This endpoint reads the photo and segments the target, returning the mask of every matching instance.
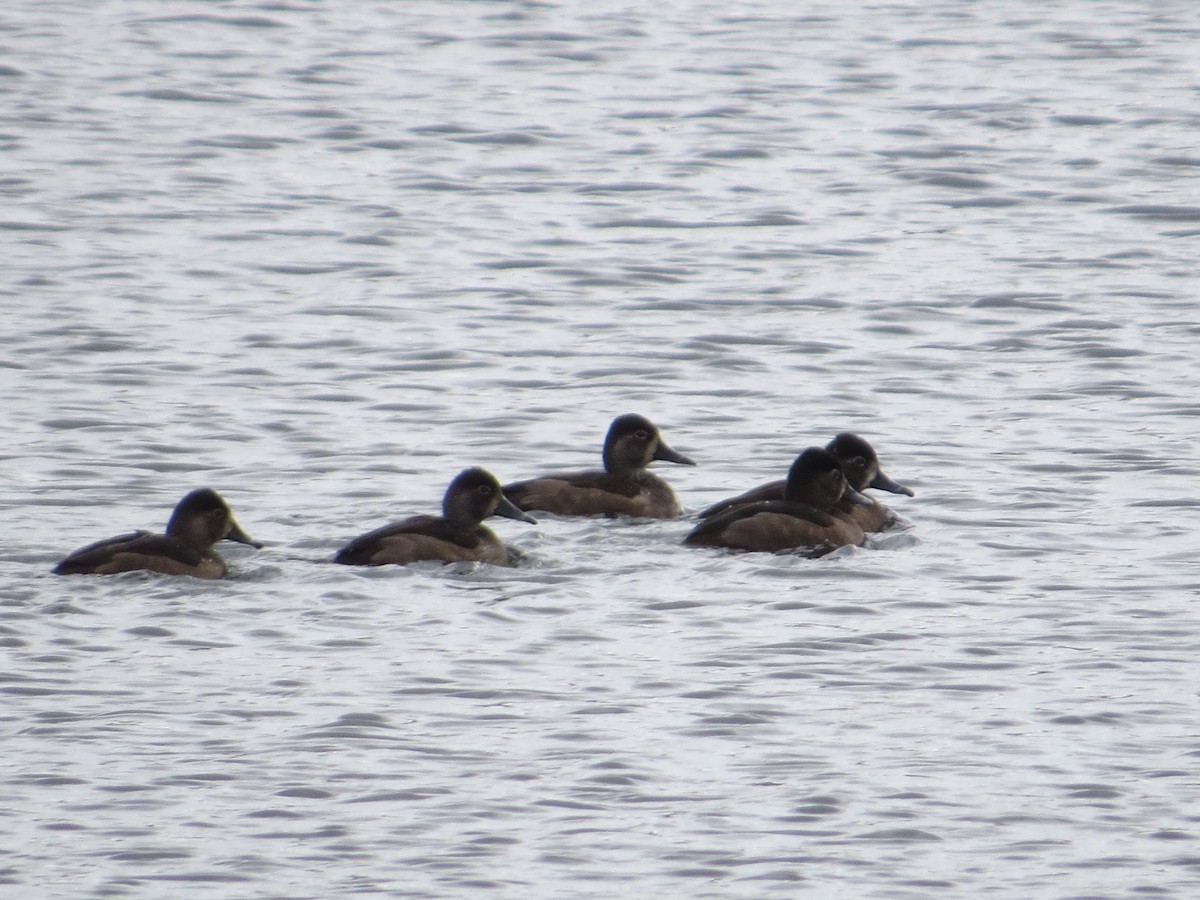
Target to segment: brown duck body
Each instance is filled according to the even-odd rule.
[[[566,516],[625,516],[655,518],[673,518],[681,515],[681,509],[672,488],[663,480],[645,469],[625,472],[591,471],[542,477],[505,486],[505,492],[519,509],[544,511]]]
[[[604,469],[566,474],[552,474],[506,485],[503,491],[519,509],[544,511],[567,516],[626,516],[656,518],[674,518],[682,513],[673,491],[665,481],[647,471],[647,466],[656,459],[683,465],[696,465],[693,461],[671,449],[663,440],[656,427],[641,415],[626,414],[614,420],[606,436],[603,453]]]
[[[508,555],[505,546],[491,530],[480,524],[465,529],[452,527],[443,517],[419,515],[382,527],[357,538],[340,550],[335,558],[335,562],[352,565],[367,565],[404,564],[429,560],[446,562],[475,561],[508,566]]]
[[[835,516],[853,522],[865,532],[878,532],[893,527],[898,521],[896,514],[886,506],[868,497],[866,504],[839,501],[830,512]],[[783,499],[786,486],[786,479],[766,484],[707,508],[698,515],[702,519],[714,516],[736,507],[751,504]]]
[[[852,522],[862,529],[865,533],[873,533],[887,530],[895,526],[899,520],[896,514],[888,507],[871,498],[867,498],[867,504],[848,504],[841,502],[834,508],[834,515]]]
[[[373,566],[431,561],[451,562],[470,561],[505,566],[510,564],[508,549],[492,531],[482,524],[482,520],[494,514],[531,523],[536,521],[514,506],[504,495],[497,480],[485,470],[474,468],[460,473],[450,485],[443,499],[443,516],[419,515],[376,529],[353,540],[335,554],[334,562],[349,565]]]
[[[758,501],[732,506],[701,521],[685,540],[686,544],[754,551],[777,552],[808,549],[816,556],[841,546],[862,544],[864,532],[853,520],[834,515],[834,510],[848,487],[838,460],[822,448],[809,448],[800,455],[791,468],[786,484],[784,499]]]
[[[139,531],[103,540],[75,551],[57,565],[53,570],[55,574],[94,574],[105,575],[140,570],[218,580],[226,575],[227,569],[224,560],[211,549],[201,550],[188,546],[168,535]]]
[[[786,490],[786,478],[759,486],[734,497],[725,499],[702,510],[697,516],[702,519],[706,519],[719,515],[739,506],[772,501],[782,501]]]
[[[845,432],[836,436],[825,448],[839,460],[849,486],[857,493],[872,488],[913,496],[912,490],[894,481],[881,471],[876,451],[866,440],[852,433]],[[834,516],[851,521],[865,532],[879,532],[895,526],[899,520],[896,514],[886,506],[868,498],[866,503],[841,501],[830,510]],[[722,501],[707,508],[699,514],[702,519],[714,516],[740,505],[784,499],[787,479],[762,485],[736,497]]]
[[[142,570],[207,579],[220,579],[228,573],[226,563],[212,547],[220,539],[229,539],[256,547],[262,547],[246,535],[237,524],[224,500],[212,489],[201,489],[192,492],[180,501],[172,515],[165,534],[138,531],[99,541],[75,551],[55,566],[54,574],[113,574]]]
[[[720,516],[708,519],[689,535],[685,542],[698,546],[722,547],[751,551],[779,552],[813,547],[818,553],[844,546],[861,544],[864,538],[862,529],[849,520],[838,518],[802,504],[795,504],[784,501],[767,501],[742,506]]]

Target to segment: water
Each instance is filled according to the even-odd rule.
[[[0,19],[2,387],[8,428],[0,493],[3,670],[2,891],[15,896],[499,896],[1192,897],[1200,886],[1196,592],[1196,240],[1200,236],[1195,53],[1200,13],[1191,2],[722,4],[409,3],[401,4],[10,4]],[[608,421],[627,410],[647,414],[699,468],[659,467],[690,511],[783,473],[797,450],[848,429],[864,433],[915,498],[886,497],[910,527],[819,561],[680,548],[690,521],[500,520],[494,528],[530,558],[519,570],[428,566],[358,571],[322,563],[348,538],[397,517],[433,510],[456,471],[483,464],[504,480],[595,464]],[[234,577],[219,584],[153,577],[53,578],[48,568],[76,546],[135,527],[161,528],[176,500],[199,484],[218,488],[264,551],[229,545]]]

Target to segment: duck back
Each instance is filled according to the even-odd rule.
[[[376,529],[353,540],[335,554],[334,562],[347,565],[375,566],[437,560],[444,562],[475,561],[501,565],[508,565],[508,553],[492,530],[480,525],[467,529],[455,529],[442,517],[423,515],[414,517]]]

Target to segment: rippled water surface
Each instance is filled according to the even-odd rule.
[[[501,896],[1194,897],[1200,889],[1197,499],[1200,8],[1192,2],[580,3],[9,3],[0,14],[0,385],[7,400],[0,501],[4,751],[0,759],[0,891],[14,896],[161,897]],[[608,421],[629,410],[649,416],[697,469],[658,465],[689,511],[782,474],[797,451],[847,429],[866,435],[915,498],[887,496],[908,527],[820,560],[681,548],[690,521],[498,520],[495,529],[528,557],[516,570],[464,565],[361,570],[323,564],[348,538],[395,518],[433,510],[456,471],[483,464],[504,480],[595,465]],[[110,533],[163,526],[175,501],[200,484],[220,489],[263,550],[223,544],[233,577],[218,583],[144,575],[57,578],[48,571],[66,552]]]

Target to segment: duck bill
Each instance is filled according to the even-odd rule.
[[[225,539],[248,545],[256,549],[261,549],[264,545],[248,536],[241,528],[236,521],[231,518],[229,532],[225,535]]]
[[[682,465],[695,466],[696,464],[693,460],[675,451],[660,440],[652,457],[653,460],[660,460]]]
[[[499,502],[494,510],[493,515],[504,517],[532,524],[537,524],[537,520],[530,516],[519,508],[507,497],[501,494]]]
[[[876,474],[867,487],[885,491],[896,494],[906,495],[911,497],[916,495],[912,490],[894,481],[880,470]]]

